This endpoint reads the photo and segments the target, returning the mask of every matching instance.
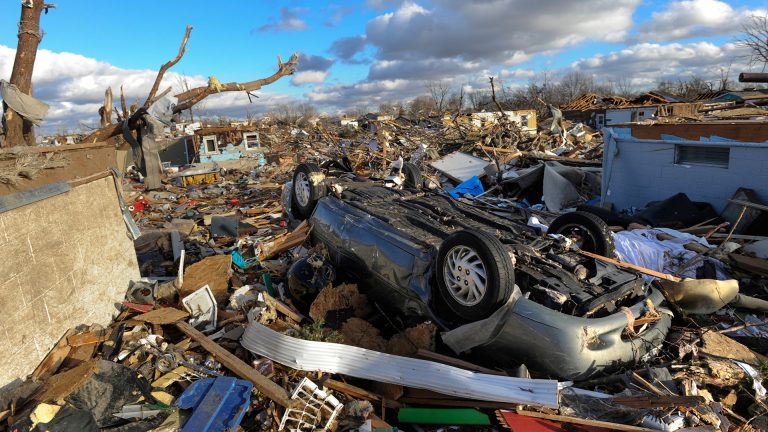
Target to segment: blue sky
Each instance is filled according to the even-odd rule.
[[[303,53],[298,74],[262,89],[259,99],[251,105],[243,94],[220,96],[203,107],[211,114],[244,115],[245,111],[265,113],[279,104],[309,101],[329,113],[360,105],[375,108],[380,102],[411,99],[425,92],[425,81],[440,80],[469,91],[485,87],[488,75],[501,75],[508,86],[522,85],[546,72],[555,76],[575,70],[591,74],[598,81],[629,80],[638,88],[646,88],[663,78],[695,75],[714,80],[721,69],[730,65],[734,75],[755,65],[748,65],[742,51],[733,43],[742,23],[752,14],[766,14],[766,1],[691,0],[673,1],[611,0],[476,0],[441,0],[231,1],[227,2],[135,0],[131,2],[64,0],[40,20],[45,33],[34,77],[36,95],[53,106],[46,126],[60,128],[92,123],[105,87],[125,85],[129,100],[146,95],[158,67],[175,55],[187,23],[194,27],[184,58],[171,71],[163,85],[179,86],[183,74],[193,85],[202,85],[211,74],[223,82],[253,80],[273,73],[277,55],[287,58],[294,52]],[[5,1],[0,8],[0,67],[0,78],[8,79],[12,65],[20,7],[19,1]]]

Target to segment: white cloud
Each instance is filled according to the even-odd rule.
[[[589,39],[613,42],[622,40],[632,24],[632,15],[641,0],[591,0],[587,2],[575,2],[568,0],[500,0],[476,2],[461,0],[432,0],[429,8],[411,1],[404,2],[396,10],[378,16],[369,21],[366,28],[366,41],[377,48],[377,60],[408,60],[435,58],[493,62],[498,63],[525,60],[528,56],[547,50],[560,49]]]
[[[534,70],[530,69],[505,69],[500,72],[501,78],[524,79],[528,79],[532,78],[537,75]]]
[[[329,73],[326,71],[310,70],[308,71],[298,72],[293,76],[291,80],[291,84],[295,85],[310,84],[316,84],[324,82],[328,74]]]
[[[640,42],[657,41],[669,41],[690,38],[733,34],[738,32],[745,21],[753,14],[765,14],[767,10],[750,10],[745,8],[735,9],[726,2],[718,0],[684,0],[669,3],[664,10],[653,13],[650,21],[641,25],[635,39]]]
[[[327,86],[318,86],[305,95],[309,101],[320,105],[347,108],[357,106],[365,106],[374,107],[383,102],[396,100],[424,93],[424,83],[410,80],[381,80],[370,82],[360,82],[352,84],[342,84]]]
[[[676,80],[695,76],[710,80],[718,79],[722,71],[727,71],[730,66],[730,74],[735,77],[741,70],[748,70],[745,60],[745,51],[731,42],[720,46],[705,41],[684,44],[678,43],[664,44],[646,43],[634,45],[606,54],[600,54],[573,62],[571,69],[589,73],[604,81],[609,81],[613,78],[629,79],[633,85],[640,87],[652,86],[662,79]]]

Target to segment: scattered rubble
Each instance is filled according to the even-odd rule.
[[[109,323],[68,316],[70,330],[47,327],[61,338],[41,337],[35,348],[49,354],[19,357],[28,379],[7,383],[0,394],[0,427],[9,430],[394,430],[438,430],[442,426],[488,430],[762,430],[768,423],[765,383],[768,363],[768,275],[765,188],[744,172],[715,189],[696,181],[664,180],[665,187],[637,189],[652,176],[626,158],[628,153],[662,142],[676,146],[721,147],[734,131],[733,124],[699,120],[763,114],[717,98],[682,103],[651,92],[632,100],[588,94],[536,120],[535,111],[486,112],[413,120],[372,115],[346,124],[310,123],[303,128],[272,123],[196,128],[186,125],[160,139],[160,158],[174,158],[155,186],[135,167],[100,174],[118,187],[110,219],[93,220],[101,227],[142,234],[132,239],[136,255],[124,258],[133,276]],[[82,183],[60,152],[37,156],[3,151],[0,166],[0,227],[10,233],[17,226],[19,206],[58,200],[73,208],[92,204],[68,190]],[[666,164],[673,166],[727,163],[727,156],[691,150],[677,152]],[[741,148],[760,149],[768,139],[764,122],[739,129],[751,133],[749,140],[728,139],[732,154]],[[65,316],[69,303],[89,299],[59,295],[39,309]],[[44,181],[69,176],[67,186],[53,191]],[[54,248],[14,237],[20,248]],[[53,258],[45,264],[63,276],[68,270]],[[37,182],[20,192],[10,188],[32,178]],[[633,117],[616,125],[624,109]],[[192,152],[173,153],[178,144]]]

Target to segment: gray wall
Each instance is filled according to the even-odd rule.
[[[631,207],[644,207],[648,202],[667,198],[679,192],[685,192],[691,200],[710,202],[719,213],[739,187],[754,189],[763,202],[768,202],[768,144],[721,142],[666,141],[642,140],[629,137],[616,137],[617,152],[613,160],[613,165],[609,175],[606,160],[603,165],[605,169],[602,180],[608,183],[608,192],[602,200],[614,203],[617,209],[623,209]],[[705,166],[675,165],[675,144],[726,146],[730,147],[729,168],[724,168]],[[605,157],[610,157],[607,148]]]

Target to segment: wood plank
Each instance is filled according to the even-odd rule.
[[[153,324],[161,325],[172,324],[185,319],[189,316],[188,312],[169,307],[156,309],[140,315],[133,317],[134,320],[146,322]]]
[[[736,267],[748,271],[768,275],[768,260],[740,255],[733,253],[729,254],[729,256],[734,262]]]
[[[329,379],[325,381],[325,387],[340,392],[357,399],[362,399],[374,402],[381,402],[386,408],[398,408],[403,405],[393,400],[382,397],[382,396],[364,389],[336,380]]]
[[[516,413],[522,415],[537,418],[545,419],[563,423],[578,424],[591,426],[602,427],[619,431],[656,432],[652,429],[602,421],[592,420],[560,415],[542,413],[517,409]]]
[[[580,250],[579,253],[585,256],[616,265],[616,266],[637,271],[644,274],[675,282],[679,282],[683,280],[678,277],[643,267],[628,263],[619,261],[615,259],[606,257],[586,251]]]
[[[499,148],[488,146],[482,146],[481,144],[480,148],[486,151],[493,152],[508,154],[511,154],[510,158],[512,158],[525,155],[528,152],[523,152],[515,149],[511,149]]]
[[[655,395],[660,397],[667,396],[667,393],[663,392],[654,385],[648,381],[643,378],[638,374],[634,370],[631,373],[632,380],[633,379],[641,385],[641,386]]]
[[[38,381],[44,380],[54,374],[59,368],[72,349],[67,342],[67,338],[76,331],[73,329],[69,329],[62,337],[46,356],[38,365],[29,378]]]
[[[295,311],[287,305],[281,301],[271,296],[265,291],[262,294],[266,300],[270,302],[274,305],[276,309],[297,323],[301,323],[303,321],[311,321],[309,318]]]
[[[84,345],[88,345],[95,344],[106,341],[108,339],[108,335],[89,331],[83,333],[72,335],[67,337],[67,343],[72,347],[78,347]]]
[[[256,370],[228,351],[185,322],[179,322],[175,324],[178,329],[198,343],[207,351],[213,355],[220,363],[238,376],[253,383],[255,388],[279,405],[286,407],[292,407],[292,402],[287,391],[279,385],[262,375]]]

